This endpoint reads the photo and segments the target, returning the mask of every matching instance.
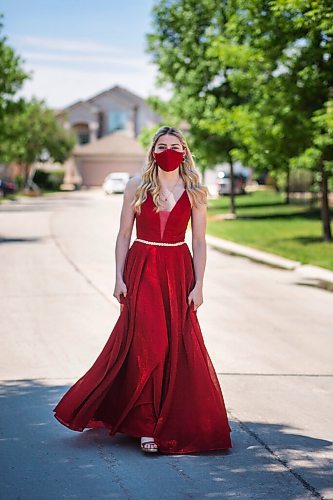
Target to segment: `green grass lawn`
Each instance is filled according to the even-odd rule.
[[[284,195],[273,191],[259,191],[236,197],[236,205],[237,219],[231,220],[214,220],[213,216],[217,214],[224,214],[229,212],[229,197],[224,197],[214,200],[209,200],[208,209],[207,234],[226,239],[255,248],[277,254],[303,263],[316,265],[333,270],[333,243],[323,242],[321,236],[322,231],[319,208],[310,209],[306,202],[293,202],[289,205],[284,204]]]

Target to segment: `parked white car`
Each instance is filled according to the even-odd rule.
[[[127,183],[131,175],[127,172],[113,172],[108,175],[105,179],[102,187],[104,191],[107,195],[115,193],[124,193],[124,190]]]

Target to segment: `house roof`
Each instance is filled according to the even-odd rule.
[[[77,107],[86,107],[90,112],[95,113],[102,110],[99,105],[96,101],[99,97],[104,96],[109,94],[113,95],[119,99],[127,102],[130,106],[134,107],[139,106],[149,108],[152,114],[158,119],[160,118],[149,106],[145,99],[134,93],[118,85],[112,87],[95,95],[88,99],[84,100],[79,100],[61,109],[56,110],[56,115],[60,116]]]
[[[76,145],[73,152],[74,156],[89,156],[93,155],[102,156],[124,156],[122,157],[134,156],[145,157],[145,152],[138,140],[133,137],[128,133],[124,131],[117,131],[85,145]]]
[[[114,93],[123,96],[125,99],[130,101],[135,104],[146,105],[147,105],[146,101],[141,97],[122,87],[118,85],[112,87],[111,88],[101,92],[86,100],[88,101],[86,102],[93,103],[95,99],[106,94],[110,94]]]
[[[61,114],[77,107],[82,107],[86,108],[93,113],[95,113],[99,111],[99,108],[93,104],[87,101],[84,101],[80,100],[66,107],[61,109],[56,112],[57,115],[61,115]]]

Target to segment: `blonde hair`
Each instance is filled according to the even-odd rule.
[[[155,206],[154,210],[157,212],[163,207],[160,201],[160,194],[161,188],[158,176],[158,166],[153,156],[153,152],[156,144],[159,138],[164,135],[173,135],[179,139],[186,153],[183,161],[179,167],[179,172],[180,176],[183,180],[186,189],[192,202],[195,206],[200,202],[207,204],[208,189],[200,183],[199,174],[195,166],[193,158],[189,149],[185,138],[179,130],[173,127],[163,126],[156,133],[149,148],[145,165],[143,170],[141,184],[137,187],[132,205],[134,206],[137,213],[141,213],[141,205],[147,198],[148,189],[151,193]]]

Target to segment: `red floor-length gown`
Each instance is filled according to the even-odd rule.
[[[152,436],[162,453],[181,454],[231,448],[230,428],[221,390],[217,376],[205,346],[193,302],[188,306],[187,298],[195,283],[193,260],[187,243],[177,246],[163,246],[134,241],[128,251],[125,262],[123,277],[127,287],[127,296],[122,301],[124,306],[106,343],[93,365],[64,395],[54,409],[54,416],[64,425],[75,431],[82,431],[86,428],[107,427],[111,436],[119,432],[135,437]],[[141,207],[141,214],[136,214],[136,224],[137,238],[157,242],[183,242],[191,211],[190,199],[185,189],[171,211],[153,212],[154,203],[150,192]]]

